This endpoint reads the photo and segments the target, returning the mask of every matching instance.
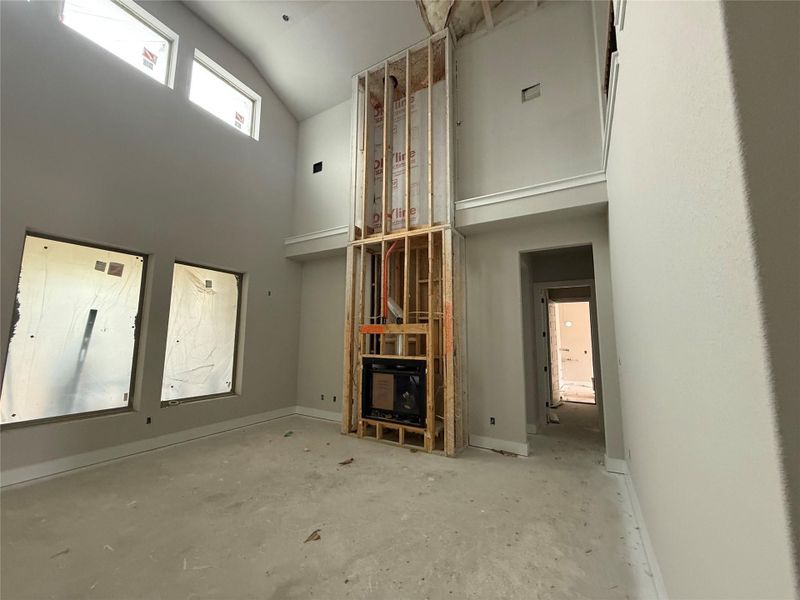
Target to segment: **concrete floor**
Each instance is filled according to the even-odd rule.
[[[289,417],[3,491],[2,498],[1,596],[6,600],[22,598],[472,598],[540,598],[544,599],[653,598],[655,593],[622,478],[604,472],[599,434],[580,413],[572,420],[564,413],[563,423],[531,438],[531,457],[519,458],[471,448],[455,460],[339,435],[337,424],[301,417]],[[318,528],[321,539],[303,543]],[[343,467],[338,462],[352,457],[355,461]]]

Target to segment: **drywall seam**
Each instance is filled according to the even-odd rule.
[[[517,200],[569,189],[581,187],[606,181],[605,171],[601,170],[581,175],[524,187],[461,200],[455,203],[456,211],[465,210]]]
[[[650,537],[648,532],[634,484],[628,471],[626,461],[619,461],[625,464],[625,470],[624,477],[629,499],[631,503],[635,520],[637,524],[648,564],[651,572],[657,600],[668,600],[668,596],[664,581]]]
[[[307,233],[286,238],[284,244],[288,246],[296,244],[300,244],[321,239],[340,235],[348,233],[348,225],[343,225]]]
[[[321,419],[326,421],[341,422],[341,412],[330,411],[297,405],[294,408],[296,414],[303,416]]]
[[[470,434],[469,437],[469,446],[485,449],[504,451],[527,457],[529,453],[528,443],[523,443],[515,442]]]
[[[619,474],[624,475],[628,475],[628,471],[627,462],[622,459],[612,458],[605,454],[605,464],[607,472]]]
[[[0,474],[0,487],[5,487],[107,462],[166,447],[246,427],[296,414],[296,407],[292,406],[181,431],[98,450],[11,469]]]

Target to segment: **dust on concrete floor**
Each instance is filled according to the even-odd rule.
[[[10,600],[21,598],[533,598],[654,598],[652,583],[622,478],[604,472],[601,447],[539,435],[530,458],[511,457],[471,448],[454,460],[338,434],[338,424],[293,416],[5,490],[2,495],[2,598]],[[303,542],[317,529],[321,539]],[[341,467],[339,462],[353,457],[353,463]]]

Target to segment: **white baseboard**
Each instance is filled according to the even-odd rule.
[[[652,574],[657,600],[669,600],[663,578],[641,509],[635,487],[629,473],[624,474],[626,486],[638,527],[646,557]]]
[[[111,447],[7,470],[0,474],[0,486],[4,487],[106,462],[196,439],[296,414],[296,406],[291,406],[275,410],[163,435]]]
[[[526,430],[528,434],[534,434],[534,435],[539,433],[539,427],[537,423],[528,423],[526,426]]]
[[[607,471],[613,473],[624,475],[628,475],[628,469],[626,460],[620,459],[612,458],[605,454],[605,466]]]
[[[510,452],[522,456],[528,456],[528,444],[515,442],[470,434],[469,437],[469,445],[475,447],[486,449]]]
[[[342,417],[341,412],[331,411],[296,405],[294,408],[296,414],[336,422],[341,422]]]

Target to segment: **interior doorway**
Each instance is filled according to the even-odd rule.
[[[596,398],[592,342],[590,305],[588,300],[570,300],[564,301],[549,296],[548,301],[548,319],[551,392],[550,397],[550,406],[557,406],[565,402],[574,402],[584,404],[596,404]]]
[[[600,385],[599,354],[593,279],[541,282],[534,285],[534,330],[538,340],[535,351],[535,368],[538,375],[537,396],[539,423],[538,429],[547,434],[548,426],[557,425],[562,429],[588,429],[602,436],[602,389]]]
[[[526,360],[525,375],[527,430],[533,437],[527,443],[535,445],[537,435],[553,436],[604,449],[605,441],[603,384],[595,287],[594,256],[591,244],[533,251],[521,255],[523,310],[523,343]]]

